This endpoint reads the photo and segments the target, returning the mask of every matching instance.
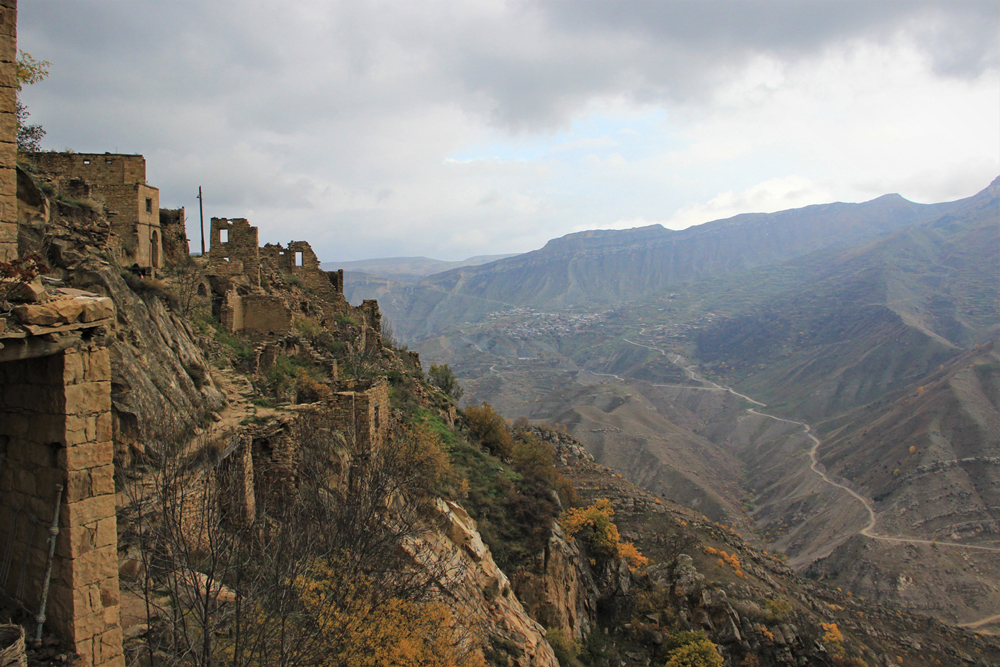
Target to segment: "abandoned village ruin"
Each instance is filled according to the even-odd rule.
[[[135,343],[121,329],[132,315],[118,311],[102,277],[94,292],[62,287],[64,280],[36,281],[16,297],[12,311],[0,315],[0,589],[7,602],[62,639],[86,666],[124,667],[119,584],[120,548],[116,512],[115,463],[146,447],[142,422],[164,399],[153,392],[142,405],[128,388],[131,379],[114,377],[120,368],[135,367],[138,358],[123,349]],[[159,190],[147,183],[145,158],[135,155],[43,152],[21,156],[25,169],[19,168],[15,137],[16,0],[0,0],[0,128],[0,261],[8,262],[41,250],[65,279],[85,264],[113,274],[139,272],[151,278],[190,262],[183,209],[160,209]],[[211,219],[211,249],[197,269],[191,301],[214,315],[228,332],[246,337],[254,347],[252,371],[261,375],[282,355],[303,356],[328,368],[331,386],[304,414],[344,434],[345,449],[333,453],[345,467],[353,454],[382,445],[388,425],[390,408],[386,379],[338,381],[337,361],[302,340],[293,329],[293,309],[330,324],[337,318],[350,324],[355,349],[377,354],[382,348],[380,311],[374,300],[353,308],[343,296],[343,271],[324,272],[308,242],[259,246],[257,230],[245,219]],[[213,433],[223,458],[202,484],[226,484],[227,513],[252,524],[260,494],[295,491],[297,465],[294,414],[268,426],[238,425]],[[92,202],[75,214],[83,217],[75,229],[52,232],[67,203]],[[298,284],[310,295],[295,304],[270,289],[276,281]],[[207,398],[190,418],[203,419],[219,394],[209,386]],[[189,376],[181,369],[182,389],[197,398],[196,383]],[[419,369],[419,360],[411,354],[408,361]]]

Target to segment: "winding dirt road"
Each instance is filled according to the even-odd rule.
[[[869,500],[847,486],[833,480],[822,470],[818,455],[818,449],[822,441],[811,432],[811,426],[804,422],[782,418],[747,408],[748,413],[775,420],[800,426],[806,436],[812,440],[813,444],[809,451],[810,469],[828,484],[844,491],[862,504],[869,516],[869,523],[858,532],[871,539],[896,543],[924,544],[939,547],[946,547],[1000,553],[1000,548],[912,538],[888,536],[875,533],[877,518],[873,507]],[[689,387],[685,385],[653,385],[660,387],[673,387],[728,392],[760,407],[767,407],[765,404],[738,392],[729,387],[725,387],[700,376],[693,370],[694,366],[686,366],[682,364],[680,355],[670,355],[665,350],[626,339],[622,339],[627,343],[658,352],[683,370],[691,380],[708,385],[707,387]],[[1000,616],[976,621],[975,624],[985,624],[998,619]]]

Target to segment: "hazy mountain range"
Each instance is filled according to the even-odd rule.
[[[344,269],[346,273],[355,274],[360,273],[378,276],[405,283],[418,281],[430,275],[468,266],[477,266],[513,256],[509,254],[476,256],[460,261],[450,261],[438,260],[425,257],[405,257],[381,258],[342,262],[326,262],[321,267],[326,270]]]
[[[455,322],[476,321],[486,313],[511,307],[558,308],[577,305],[608,306],[632,301],[674,285],[774,264],[826,248],[860,243],[943,215],[963,202],[924,205],[910,202],[897,195],[888,195],[860,204],[835,203],[767,214],[746,214],[673,232],[658,225],[619,231],[591,231],[572,234],[550,241],[541,249],[481,265],[456,268],[429,276],[411,285],[387,275],[348,281],[347,296],[353,302],[376,297],[401,338],[415,340],[440,332]]]

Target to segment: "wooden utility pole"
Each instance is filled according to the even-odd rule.
[[[200,224],[201,228],[201,253],[203,257],[206,253],[204,227],[203,201],[202,192],[202,187],[199,185],[199,193],[197,197],[199,200]]]

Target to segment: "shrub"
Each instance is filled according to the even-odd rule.
[[[578,658],[582,648],[580,644],[569,635],[560,629],[554,628],[546,630],[545,638],[550,644],[557,659],[561,667],[569,667],[578,664]]]
[[[347,577],[340,574],[338,568],[317,559],[308,571],[294,579],[293,588],[300,598],[305,615],[317,631],[340,641],[331,641],[329,646],[331,663],[360,667],[385,664],[418,667],[477,667],[483,665],[482,660],[456,646],[454,628],[456,621],[448,608],[439,601],[418,602],[398,597],[381,598],[376,585],[364,577]],[[336,595],[341,605],[331,605],[328,600]],[[321,656],[305,656],[314,659]]]
[[[319,323],[311,319],[305,318],[296,319],[294,326],[297,332],[301,335],[311,340],[320,336],[324,329]]]
[[[339,313],[334,315],[334,322],[342,326],[355,327],[359,325],[353,318],[345,314]]]
[[[452,370],[448,364],[431,365],[427,375],[430,383],[440,389],[443,393],[457,401],[461,399],[464,394],[464,390],[460,385]]]
[[[514,443],[504,418],[487,402],[483,402],[480,406],[468,406],[463,413],[470,436],[495,455],[504,458],[510,458],[513,453]]]
[[[508,571],[531,559],[545,547],[553,520],[559,515],[559,507],[552,495],[551,488],[535,476],[522,474],[512,469],[474,443],[458,436],[444,425],[438,416],[429,412],[417,410],[419,417],[440,434],[451,462],[455,469],[468,484],[460,490],[464,496],[463,505],[476,521],[484,541],[489,546],[496,564],[502,569]]]
[[[13,259],[9,262],[0,261],[0,308],[3,308],[7,301],[21,286],[29,284],[38,276],[48,271],[42,257],[37,254],[30,254],[23,257]]]
[[[443,442],[434,428],[427,421],[415,421],[391,434],[392,446],[398,449],[403,469],[408,471],[408,485],[415,489],[425,491],[435,495],[452,495],[448,492],[459,486],[459,478],[444,449]]]
[[[684,645],[670,652],[665,667],[722,667],[724,663],[722,656],[718,653],[716,645],[707,639],[702,638]]]
[[[822,638],[822,642],[830,653],[835,656],[843,656],[844,650],[844,643],[845,639],[843,634],[839,629],[836,623],[821,623],[821,626],[824,631],[824,635]]]
[[[781,599],[775,599],[773,600],[767,600],[764,606],[770,613],[775,620],[780,620],[785,618],[791,611],[791,606],[788,601]]]
[[[617,526],[609,518],[615,513],[608,499],[598,499],[594,505],[581,509],[573,508],[564,513],[559,522],[569,537],[579,536],[584,540],[592,554],[604,558],[619,558],[625,561],[631,571],[636,572],[648,564],[648,559],[644,557],[632,543],[621,541]]]

